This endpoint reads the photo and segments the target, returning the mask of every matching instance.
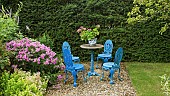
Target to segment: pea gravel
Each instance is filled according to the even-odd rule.
[[[123,81],[119,81],[117,77],[118,75],[116,70],[114,77],[115,85],[114,83],[113,85],[109,84],[109,80],[110,81],[108,77],[109,71],[105,71],[104,77],[103,81],[100,80],[101,76],[89,76],[91,77],[87,78],[87,80],[85,83],[82,77],[82,72],[78,73],[77,87],[73,87],[73,78],[71,74],[69,74],[69,78],[65,85],[63,82],[60,83],[61,87],[59,88],[52,88],[52,87],[48,89],[46,96],[136,96],[136,91],[133,87],[131,83],[131,81],[129,77],[126,69],[123,62],[122,64],[121,62],[121,76],[123,79]],[[85,73],[87,73],[90,69],[90,63],[88,62],[84,63],[81,63],[85,65]],[[95,73],[96,72],[100,74],[102,73],[101,67],[100,69],[95,69]],[[95,63],[96,65],[96,62]]]

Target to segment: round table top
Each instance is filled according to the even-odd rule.
[[[93,45],[95,46],[91,46],[88,44],[84,44],[80,45],[81,48],[88,49],[98,49],[104,47],[103,45],[99,44]]]

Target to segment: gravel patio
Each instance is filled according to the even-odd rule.
[[[105,71],[105,77],[102,82],[101,80],[100,82],[101,75],[99,76],[92,76],[88,78],[87,77],[87,82],[84,82],[82,76],[82,72],[78,73],[78,78],[77,82],[78,86],[77,87],[73,87],[73,79],[71,75],[72,74],[69,74],[69,78],[65,85],[62,81],[61,83],[61,87],[57,89],[53,88],[49,88],[49,89],[46,96],[136,96],[136,91],[133,87],[131,83],[131,81],[129,77],[126,69],[123,62],[122,64],[121,62],[121,68],[122,68],[121,72],[121,76],[124,80],[123,81],[119,81],[117,77],[117,72],[115,72],[114,81],[115,79],[115,84],[111,85],[109,84],[109,80],[110,81],[108,77],[109,71]],[[88,63],[81,63],[85,65],[86,73],[90,70],[90,62],[86,62]],[[102,70],[100,69],[95,69],[96,72],[100,74],[102,73]],[[96,61],[95,64],[96,66]]]

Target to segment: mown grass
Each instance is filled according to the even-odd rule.
[[[132,83],[137,92],[137,96],[164,96],[163,91],[161,89],[161,78],[158,76],[161,76],[165,74],[167,74],[167,76],[170,76],[170,63],[147,63],[131,62],[126,62],[125,65],[126,67],[131,80],[132,80]]]

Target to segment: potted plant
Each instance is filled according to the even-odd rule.
[[[92,29],[90,28],[86,28],[82,26],[76,31],[79,33],[79,34],[81,38],[81,40],[89,41],[90,46],[91,45],[96,44],[96,40],[97,40],[96,36],[100,35],[99,34],[98,28],[100,28],[100,25],[96,25],[96,27]]]

